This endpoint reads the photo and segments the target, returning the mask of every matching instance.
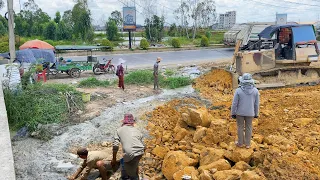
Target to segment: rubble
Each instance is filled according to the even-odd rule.
[[[250,149],[236,147],[234,142],[237,138],[237,130],[236,121],[230,118],[230,111],[233,95],[230,73],[217,69],[196,79],[193,87],[200,92],[201,97],[210,100],[210,104],[198,98],[176,99],[156,108],[148,118],[148,128],[151,138],[146,140],[147,152],[151,152],[158,165],[150,168],[150,173],[155,177],[162,172],[166,179],[181,179],[183,175],[188,175],[195,179],[242,179],[246,180],[263,179],[320,179],[320,173],[320,127],[320,108],[317,104],[320,100],[319,86],[275,89],[260,91],[261,99],[260,106],[261,112],[259,118],[254,120],[253,136]]]

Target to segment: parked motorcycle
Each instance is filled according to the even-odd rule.
[[[106,60],[104,57],[102,61],[106,63],[102,64],[100,64],[99,60],[93,67],[93,71],[95,75],[98,75],[102,73],[115,73],[115,68],[111,61],[112,61],[113,58],[109,60]]]

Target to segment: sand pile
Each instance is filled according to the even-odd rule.
[[[310,87],[288,88],[260,91],[261,96],[260,117],[254,120],[254,131],[251,149],[238,148],[233,144],[236,137],[236,122],[230,118],[230,108],[233,95],[231,88],[231,76],[220,70],[215,70],[210,73],[196,80],[194,87],[199,91],[201,96],[210,100],[211,104],[195,99],[185,99],[175,100],[157,108],[148,114],[148,128],[151,138],[146,141],[147,147],[146,155],[143,161],[143,168],[146,176],[155,179],[181,179],[182,175],[190,175],[194,179],[320,179],[320,124],[319,111],[320,93],[319,86]]]

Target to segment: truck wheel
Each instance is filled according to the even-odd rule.
[[[71,77],[75,78],[79,78],[81,73],[80,69],[76,68],[74,68],[70,70],[70,73]]]

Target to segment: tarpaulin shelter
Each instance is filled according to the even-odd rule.
[[[49,49],[54,50],[54,47],[48,43],[44,41],[39,40],[35,39],[37,40],[31,40],[26,42],[18,48],[21,50],[26,49]]]
[[[54,63],[55,61],[55,56],[53,50],[43,49],[23,49],[25,50],[20,50],[16,51],[16,58],[19,62],[30,63],[36,63],[37,61],[37,60],[41,62],[47,62]],[[1,56],[8,59],[10,58],[10,54],[8,53],[2,53],[0,56]]]

